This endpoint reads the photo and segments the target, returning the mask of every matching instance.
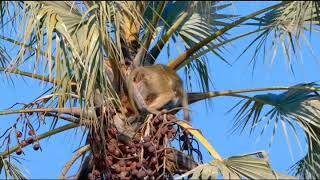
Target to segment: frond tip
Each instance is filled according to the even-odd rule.
[[[319,2],[311,1],[288,1],[280,7],[269,12],[264,15],[265,16],[254,18],[253,22],[246,24],[255,26],[259,29],[267,28],[257,36],[245,49],[240,56],[246,52],[251,47],[256,43],[256,45],[252,59],[254,65],[259,57],[258,54],[263,50],[264,59],[271,59],[271,64],[273,64],[278,53],[281,47],[287,64],[293,72],[292,64],[294,58],[298,58],[298,56],[302,53],[303,49],[302,43],[304,43],[309,49],[312,55],[315,57],[314,51],[310,45],[310,41],[305,34],[318,31],[318,28],[320,24],[319,13],[320,15],[320,6]],[[266,53],[266,49],[270,49],[271,52]]]
[[[182,127],[193,135],[198,138],[200,142],[201,142],[214,158],[218,160],[222,160],[222,159],[215,149],[211,146],[211,145],[203,135],[197,130],[193,128],[188,124],[182,121],[177,121],[176,123]]]
[[[21,170],[16,166],[14,162],[11,160],[16,158],[8,159],[4,159],[1,157],[0,156],[1,161],[0,162],[0,174],[2,170],[3,167],[4,169],[6,179],[10,179],[11,178],[21,180],[26,180],[27,178]]]
[[[176,178],[177,179],[181,179],[184,177],[191,176],[190,180],[191,179],[216,179],[220,176],[223,176],[224,179],[239,179],[243,178],[252,179],[296,179],[295,177],[284,175],[285,174],[275,172],[270,165],[268,160],[267,153],[263,152],[257,152],[253,153],[239,156],[234,156],[229,158],[222,161],[216,160],[208,164],[201,165],[195,168]]]

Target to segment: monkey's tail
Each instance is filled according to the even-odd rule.
[[[185,121],[190,122],[190,111],[187,107],[187,109],[184,109],[184,120],[187,120]]]
[[[182,101],[182,105],[184,109],[184,119],[188,122],[190,122],[190,111],[189,107],[187,94],[184,92],[183,100]]]

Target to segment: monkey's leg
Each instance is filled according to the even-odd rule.
[[[170,92],[171,93],[167,93],[161,94],[154,99],[147,107],[147,110],[152,113],[157,114],[160,112],[161,108],[162,108],[171,101],[174,96],[174,94]]]

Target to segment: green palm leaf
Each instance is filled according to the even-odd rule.
[[[291,169],[295,175],[301,177],[305,179],[319,179],[320,177],[319,170],[320,172],[319,165],[320,158],[319,153],[319,149],[317,149],[311,154],[309,153],[304,156],[306,157],[304,157],[292,166]]]
[[[71,93],[70,82],[76,82],[77,86],[77,94],[79,94],[81,99],[86,100],[86,105],[92,104],[93,95],[94,89],[98,88],[103,92],[113,92],[112,87],[104,70],[104,62],[106,53],[110,59],[115,59],[119,61],[123,55],[118,41],[111,33],[112,29],[119,28],[113,25],[121,22],[122,16],[115,13],[117,8],[126,6],[126,3],[105,3],[103,2],[95,3],[82,14],[80,10],[81,4],[74,4],[66,2],[24,2],[24,14],[26,29],[23,33],[23,42],[18,55],[15,61],[11,62],[12,68],[16,69],[24,63],[25,55],[29,50],[23,44],[31,44],[28,46],[36,46],[35,50],[34,72],[43,68],[48,72],[43,75],[56,79],[58,83],[55,88],[55,92],[62,92]],[[68,98],[62,96],[59,105],[63,105]],[[106,96],[115,98],[113,93],[107,93]],[[101,17],[98,13],[103,11],[105,16]],[[44,49],[45,53],[39,53]],[[121,36],[118,33],[116,37]],[[55,54],[51,53],[55,50]]]
[[[212,162],[208,164],[201,165],[175,179],[179,179],[188,176],[192,179],[218,179],[221,175],[225,179],[239,179],[243,178],[250,179],[297,179],[294,177],[285,175],[281,173],[274,172],[271,167],[265,152],[258,152],[239,156],[234,156],[229,158],[222,161],[217,160]]]
[[[291,69],[293,58],[297,58],[302,49],[301,42],[305,44],[310,50],[313,56],[316,57],[313,52],[313,50],[308,39],[307,40],[306,32],[310,33],[316,30],[316,26],[320,26],[320,12],[319,10],[320,6],[319,2],[313,2],[291,1],[291,2],[284,4],[281,8],[275,9],[267,13],[263,17],[253,19],[258,22],[246,23],[249,25],[258,26],[258,28],[267,28],[262,32],[247,46],[243,52],[239,57],[247,51],[251,47],[256,43],[255,51],[253,56],[252,61],[256,61],[259,53],[263,50],[264,55],[264,59],[266,58],[271,59],[271,63],[273,64],[278,53],[281,47],[284,55],[286,59],[286,62]],[[271,46],[267,48],[274,50],[272,53],[268,53],[269,57],[266,57],[265,47]]]
[[[0,174],[2,170],[3,167],[4,169],[5,175],[7,179],[12,178],[22,180],[26,180],[27,178],[23,173],[17,166],[14,162],[12,162],[13,159],[17,159],[16,158],[6,159],[2,159],[1,157],[0,166]]]
[[[265,124],[261,131],[261,136],[267,128],[273,125],[273,131],[272,140],[277,132],[277,128],[280,124],[282,127],[288,143],[290,152],[291,152],[290,143],[287,126],[291,128],[296,138],[298,136],[296,130],[296,125],[303,129],[306,135],[308,143],[308,155],[297,164],[299,174],[303,174],[302,171],[310,171],[308,167],[310,166],[314,168],[318,167],[319,160],[318,156],[319,150],[318,143],[319,145],[320,109],[320,96],[315,92],[306,91],[294,89],[291,89],[286,92],[279,94],[274,94],[270,93],[261,95],[257,95],[248,100],[239,102],[236,106],[241,106],[236,115],[236,119],[232,129],[236,130],[241,129],[242,132],[246,128],[250,128],[250,133],[254,131],[258,126],[265,122]],[[300,84],[293,87],[318,87],[317,83],[310,83],[306,84]],[[264,110],[268,111],[263,115]],[[268,105],[271,109],[267,110]],[[297,138],[298,143],[300,144],[299,139]],[[312,171],[316,173],[320,171]],[[317,173],[315,177],[319,176]]]

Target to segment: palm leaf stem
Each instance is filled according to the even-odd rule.
[[[55,129],[47,132],[38,136],[36,140],[38,140],[38,141],[46,138],[51,136],[65,131],[68,130],[81,126],[79,124],[71,123],[66,125],[65,125]],[[20,148],[22,147],[18,146],[20,145],[16,146],[12,148],[7,151],[0,153],[0,157],[5,158],[9,155],[11,154]],[[28,143],[27,147],[29,145]]]
[[[289,2],[284,2],[276,5],[271,6],[258,11],[251,14],[247,16],[243,17],[220,30],[215,33],[211,36],[210,36],[198,43],[194,46],[189,49],[185,52],[180,55],[179,57],[172,61],[168,64],[169,67],[175,70],[187,59],[200,49],[209,43],[213,40],[223,35],[228,31],[238,26],[242,23],[258,15],[262,14],[266,12],[280,7]]]

